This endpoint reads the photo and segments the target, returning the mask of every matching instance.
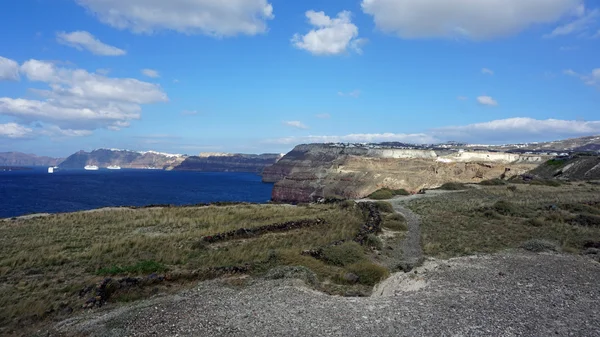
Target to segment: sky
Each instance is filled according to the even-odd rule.
[[[15,151],[62,157],[82,149],[113,148],[195,154],[200,152],[283,153],[302,143],[394,141],[420,143],[454,141],[489,144],[541,141],[600,134],[600,2],[593,0],[245,0],[24,0],[4,2],[0,15],[0,83],[0,152]]]

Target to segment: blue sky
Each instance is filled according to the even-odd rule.
[[[594,1],[570,0],[332,0],[328,1],[236,0],[22,0],[3,5],[0,22],[0,38],[0,151],[17,151],[62,157],[76,151],[105,147],[193,154],[206,151],[255,153],[288,151],[298,143],[339,141],[350,142],[387,141],[432,142],[455,140],[479,143],[535,141],[600,134],[600,5]]]

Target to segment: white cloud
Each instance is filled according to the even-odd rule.
[[[327,113],[323,113],[325,114],[319,114],[315,115],[316,118],[321,119],[330,119],[331,117],[331,115]]]
[[[573,137],[598,134],[600,133],[600,121],[575,121],[551,119],[544,120],[540,120],[529,118],[508,118],[510,119],[496,120],[483,123],[479,123],[462,126],[450,126],[431,130],[431,134],[437,138],[441,139],[474,142],[497,142],[512,143],[522,141],[529,141],[537,139],[541,137],[545,139],[557,139],[565,137]]]
[[[151,69],[144,69],[140,72],[146,76],[152,78],[159,78],[160,76],[159,72],[155,70]]]
[[[61,68],[50,62],[35,60],[29,60],[20,67],[20,71],[29,81],[48,83],[49,90],[30,89],[44,98],[40,100],[18,98],[0,97],[0,115],[12,116],[25,123],[41,122],[56,126],[63,130],[68,130],[62,133],[74,135],[83,132],[72,130],[92,130],[100,128],[115,130],[129,126],[131,121],[141,118],[141,105],[168,101],[167,96],[158,85],[129,78],[111,78],[81,69]]]
[[[481,96],[477,97],[477,100],[480,104],[490,106],[497,106],[498,104],[498,102],[491,97],[489,96]]]
[[[389,142],[399,142],[419,144],[429,144],[445,142],[451,140],[472,143],[515,143],[529,141],[552,140],[564,138],[594,135],[600,134],[600,121],[577,121],[550,119],[542,120],[522,117],[498,120],[461,126],[453,126],[431,129],[426,132],[409,134],[399,133],[356,134],[340,135],[316,135],[296,137],[288,137],[265,140],[264,143],[286,145],[295,145],[305,143],[325,143],[348,142],[368,143]]]
[[[96,70],[96,73],[103,75],[108,75],[111,71],[111,69],[105,68],[101,68]]]
[[[17,81],[20,79],[19,72],[19,66],[17,62],[13,60],[0,56],[0,80],[6,80]]]
[[[354,90],[352,91],[347,93],[339,91],[338,94],[339,96],[346,97],[350,97],[357,98],[361,95],[361,91],[359,90]]]
[[[57,41],[62,44],[81,50],[85,49],[96,55],[109,56],[121,56],[126,54],[126,51],[113,46],[108,45],[95,38],[93,35],[86,31],[76,31],[71,33],[61,32],[57,33]]]
[[[119,29],[128,29],[136,33],[151,33],[162,30],[171,30],[187,34],[203,34],[215,36],[233,36],[239,34],[254,35],[268,31],[266,21],[274,18],[272,5],[265,0],[171,0],[167,1],[157,0],[75,0],[78,4],[86,8],[102,22]]]
[[[301,129],[308,129],[308,126],[299,121],[284,121],[283,124],[287,126],[296,128]]]
[[[590,74],[581,74],[576,72],[571,69],[564,70],[563,72],[565,75],[572,76],[576,77],[583,81],[585,85],[594,86],[600,88],[600,68],[597,68],[592,70]]]
[[[468,100],[468,97],[464,96],[458,96],[457,99],[463,101]]]
[[[598,9],[587,11],[584,9],[575,14],[579,17],[566,24],[560,26],[554,29],[551,33],[544,35],[545,38],[552,38],[560,36],[564,36],[579,33],[585,34],[596,24],[598,19],[600,16],[600,10]]]
[[[30,137],[33,132],[32,128],[28,128],[15,123],[8,123],[6,124],[0,124],[0,138],[9,138],[13,139],[26,138]]]
[[[323,12],[317,12],[310,10],[305,13],[308,19],[310,24],[316,28],[304,35],[296,34],[292,37],[292,44],[297,48],[306,50],[315,55],[337,55],[345,53],[350,49],[358,53],[362,53],[361,47],[367,40],[358,38],[358,27],[351,22],[351,14],[348,10],[338,13],[337,17],[332,19]]]
[[[329,143],[348,142],[365,143],[388,142],[395,142],[416,143],[420,144],[427,143],[434,143],[438,140],[428,134],[406,134],[384,133],[378,133],[376,134],[351,134],[339,136],[314,136],[314,135],[302,137],[288,137],[266,140],[265,143],[288,145],[291,145],[305,143]]]
[[[558,21],[564,14],[572,13],[584,0],[428,0],[362,0],[361,4],[363,12],[373,16],[376,26],[383,31],[396,34],[403,38],[447,38],[462,37],[474,40],[486,40],[515,34],[535,24],[552,23]]]
[[[486,68],[482,68],[481,72],[483,73],[481,74],[488,75],[494,75],[494,71],[490,69]]]

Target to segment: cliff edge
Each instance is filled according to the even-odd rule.
[[[547,155],[525,154],[485,151],[467,151],[460,149],[418,149],[386,148],[375,145],[303,144],[296,147],[275,164],[263,170],[263,182],[275,182],[272,194],[273,201],[288,202],[308,202],[327,197],[362,198],[383,187],[394,189],[405,189],[414,193],[424,188],[436,188],[447,182],[477,183],[484,180],[502,177],[507,178],[530,171],[552,157]]]

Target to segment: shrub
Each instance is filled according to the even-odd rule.
[[[383,243],[381,239],[375,235],[374,234],[370,234],[366,236],[365,244],[366,246],[375,248],[379,250],[381,250],[383,247]]]
[[[537,217],[537,218],[530,219],[525,222],[527,224],[534,227],[540,227],[544,226],[545,222],[546,222],[544,218],[540,217]]]
[[[506,185],[507,183],[507,182],[501,179],[497,178],[493,179],[481,181],[479,184],[481,185],[488,186],[497,186]]]
[[[507,187],[508,190],[512,192],[516,192],[518,190],[517,186],[513,185],[511,185]]]
[[[393,190],[388,188],[383,188],[374,192],[368,196],[368,198],[376,200],[384,200],[393,198],[395,196],[406,196],[410,195],[410,193],[404,189]]]
[[[376,202],[375,201],[375,205],[380,212],[387,213],[395,213],[395,212],[392,205],[388,202],[380,201]]]
[[[553,251],[558,251],[559,247],[557,243],[552,241],[541,239],[532,239],[525,242],[521,245],[521,248],[534,252]]]
[[[496,202],[493,206],[493,210],[502,215],[508,216],[512,215],[516,215],[520,214],[518,207],[514,204],[508,201],[502,200]]]
[[[463,183],[455,182],[449,182],[444,184],[437,189],[442,190],[446,190],[450,191],[459,190],[465,190],[470,188]]]
[[[362,247],[358,243],[354,242],[346,242],[340,245],[327,247],[323,249],[323,256],[325,261],[330,264],[338,266],[344,266],[352,264],[358,262],[364,258],[364,251]]]
[[[349,272],[354,274],[358,276],[359,278],[358,282],[365,285],[373,286],[383,280],[389,276],[389,272],[386,268],[372,263],[367,261],[363,261],[348,266],[346,269]]]
[[[572,220],[571,221],[572,224],[577,225],[589,227],[600,227],[600,216],[598,215],[583,213],[585,214],[580,214]]]
[[[374,192],[368,196],[368,198],[376,200],[383,200],[390,199],[394,197],[393,191],[388,189],[381,189],[379,190]]]
[[[408,230],[405,218],[400,214],[396,213],[392,214],[390,214],[386,216],[383,220],[382,226],[390,230],[395,231],[406,231]]]

